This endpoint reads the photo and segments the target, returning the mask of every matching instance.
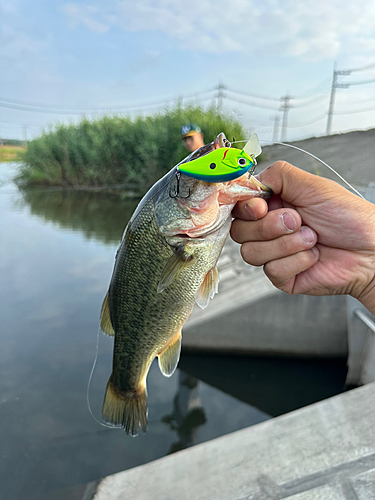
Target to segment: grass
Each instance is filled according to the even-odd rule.
[[[206,143],[212,141],[219,132],[224,132],[228,138],[235,137],[239,139],[247,137],[240,123],[231,117],[220,114],[214,107],[204,111],[201,107],[182,108],[178,105],[173,108],[151,116],[132,119],[125,117],[106,117],[91,121],[84,119],[79,124],[59,125],[29,143],[17,181],[24,185],[65,186],[76,187],[80,186],[95,187],[120,185],[143,192],[188,154],[179,139],[181,127],[184,123],[198,123],[202,129]]]
[[[26,148],[22,146],[0,145],[0,162],[6,162],[21,161],[26,150]]]

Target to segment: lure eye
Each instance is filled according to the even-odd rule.
[[[245,158],[241,157],[238,160],[238,165],[242,167],[244,167],[246,165],[247,161]]]

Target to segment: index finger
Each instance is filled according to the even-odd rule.
[[[262,218],[266,215],[268,211],[268,207],[267,203],[264,199],[258,198],[252,198],[247,200],[241,201],[237,203],[232,212],[232,217],[244,220],[257,220]]]

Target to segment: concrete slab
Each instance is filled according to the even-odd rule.
[[[326,486],[315,488],[311,490],[288,497],[289,500],[343,500],[343,496],[335,487],[330,485],[326,485]]]
[[[357,498],[359,500],[366,500],[375,499],[375,469],[360,474],[355,477],[351,478],[351,482]]]
[[[276,289],[264,274],[262,269],[245,264],[240,255],[239,246],[228,238],[218,263],[220,279],[219,292],[204,310],[196,306],[191,317],[183,328],[182,342],[183,348],[191,350],[219,352],[224,353],[290,356],[344,357],[347,355],[347,337],[346,304],[344,296],[320,297],[310,297],[305,295],[291,296]]]
[[[293,500],[355,498],[353,487],[360,493],[372,487],[372,471],[375,467],[375,382],[324,401],[252,427],[194,447],[137,468],[105,478],[98,487],[94,500],[147,500],[151,498],[167,500],[181,499],[210,500],[272,500],[295,497]],[[367,499],[375,497],[361,496]],[[350,476],[352,483],[347,483]]]

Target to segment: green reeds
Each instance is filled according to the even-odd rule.
[[[105,117],[95,120],[84,119],[77,125],[58,125],[38,138],[29,142],[17,180],[24,185],[34,185],[74,187],[84,186],[91,187],[99,187],[120,185],[141,194],[159,178],[188,154],[179,139],[182,125],[186,123],[197,123],[202,129],[206,143],[212,141],[218,133],[223,131],[229,139],[242,139],[246,137],[240,123],[236,120],[220,113],[213,107],[207,110],[194,106],[183,108],[178,104],[176,107],[151,116],[132,119],[127,117]]]

